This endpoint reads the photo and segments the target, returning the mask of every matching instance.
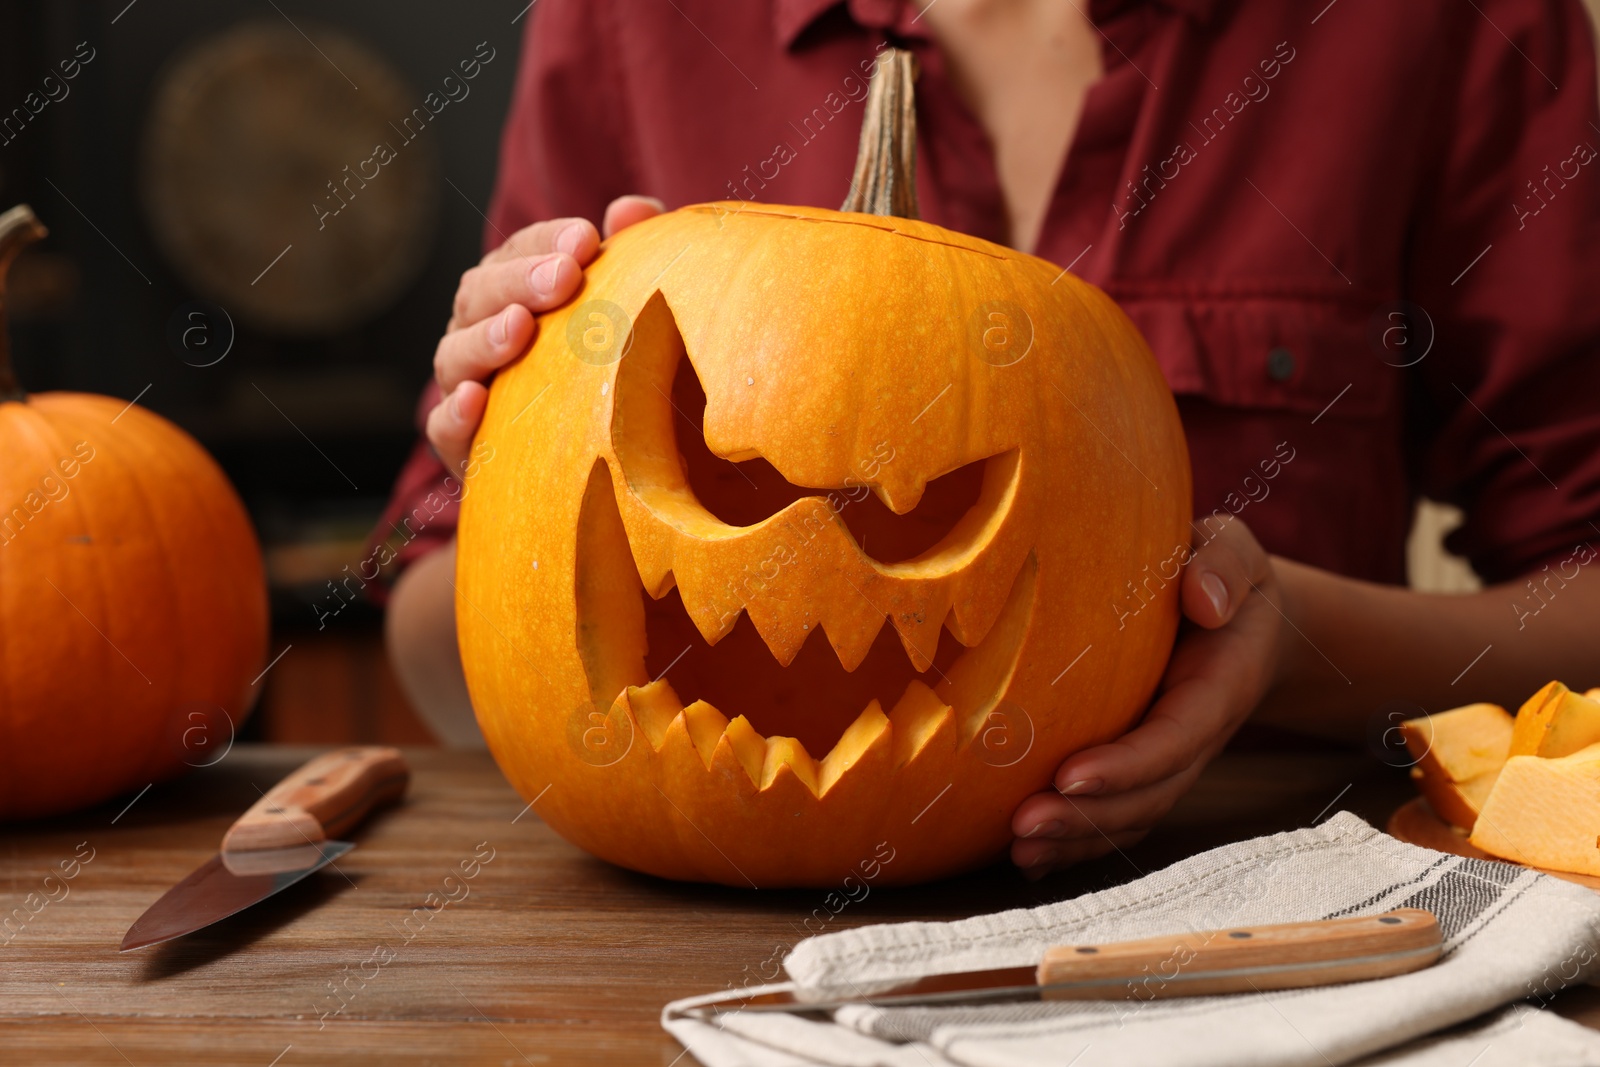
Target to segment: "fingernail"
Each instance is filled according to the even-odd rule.
[[[1028,869],[1037,871],[1057,862],[1061,855],[1061,850],[1055,846],[1051,846],[1038,854],[1032,862],[1028,865]]]
[[[1058,791],[1064,795],[1079,795],[1096,793],[1103,788],[1103,780],[1098,778],[1086,778],[1070,782]]]
[[[508,335],[510,310],[509,307],[493,320],[489,327],[488,334],[490,342],[497,347],[505,344]]]
[[[556,238],[555,245],[557,251],[575,256],[584,233],[584,226],[580,223],[573,223],[562,230]]]
[[[530,273],[530,284],[537,294],[544,296],[549,296],[553,293],[560,268],[560,260],[552,257],[533,267]]]
[[[446,401],[448,408],[448,413],[454,421],[460,422],[463,418],[460,406],[459,395],[459,390],[455,390],[449,395]]]
[[[1200,583],[1202,589],[1212,604],[1219,617],[1225,616],[1228,604],[1228,594],[1226,585],[1220,577],[1214,572],[1208,572],[1202,576]]]
[[[1057,820],[1049,820],[1035,826],[1022,836],[1028,838],[1039,836],[1053,837],[1059,835],[1064,829],[1064,824]]]

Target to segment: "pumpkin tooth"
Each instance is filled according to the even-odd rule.
[[[930,599],[914,610],[908,608],[894,613],[891,618],[905,651],[919,673],[929,671],[938,646],[940,633],[950,609],[947,593],[939,589]]]
[[[692,780],[697,772],[703,774],[707,760],[705,755],[697,749],[684,714],[680,711],[669,723],[663,735],[661,747],[654,754],[663,781],[670,781],[674,778],[682,779],[686,777]]]
[[[820,624],[841,665],[848,672],[854,672],[867,656],[883,625],[883,617],[869,617],[865,625],[850,622],[830,627],[825,623]]]
[[[676,577],[672,567],[672,557],[669,551],[653,550],[634,544],[630,541],[636,567],[642,584],[646,592],[654,599],[659,599],[664,596],[676,586]]]
[[[879,500],[896,515],[905,515],[914,509],[921,500],[926,488],[926,480],[913,472],[907,472],[907,476],[899,478],[890,478],[886,467],[883,480],[872,486],[872,490]]]
[[[617,503],[634,563],[644,589],[654,600],[664,596],[677,584],[673,569],[674,551],[673,539],[655,528],[653,515],[628,487],[618,462],[609,462],[614,498]]]
[[[859,586],[844,585],[816,597],[813,602],[821,618],[809,624],[812,630],[819,626],[823,629],[841,664],[848,671],[854,671],[866,656],[883,625],[884,612],[861,592]],[[810,632],[803,632],[801,637],[808,637]]]
[[[744,610],[774,658],[786,668],[791,664],[809,634],[785,603],[771,598],[756,598],[745,606]]]
[[[931,689],[918,680],[912,680],[888,717],[891,729],[894,749],[894,766],[898,769],[917,757],[925,750],[955,749],[956,737],[954,710]]]
[[[1008,590],[1004,608],[985,641],[959,658],[937,685],[940,698],[951,704],[961,716],[961,731],[964,739],[969,739],[982,727],[995,702],[1004,693],[1019,662],[1015,651],[1025,641],[1032,618],[1037,574],[1036,558],[1030,552]]]
[[[653,570],[647,574],[644,570],[640,570],[640,576],[646,592],[653,599],[660,599],[676,588],[676,578],[672,568],[668,567],[659,571]]]
[[[1011,588],[1010,581],[1016,573],[1015,567],[1003,570],[991,563],[970,568],[956,578],[952,592],[952,611],[945,624],[951,633],[962,645],[970,648],[982,643],[1005,607]]]
[[[708,644],[714,645],[732,631],[740,616],[745,610],[742,606],[732,609],[720,605],[717,597],[705,595],[703,589],[696,584],[689,587],[679,584],[680,597],[685,611]]]
[[[717,749],[728,728],[729,720],[716,708],[703,700],[697,700],[681,711],[687,732],[706,767],[710,770]]]
[[[621,704],[643,731],[653,750],[660,752],[672,722],[684,711],[682,701],[664,677],[642,686],[629,686],[619,695],[617,703]]]
[[[819,794],[818,767],[815,761],[800,742],[794,738],[778,736],[767,738],[759,788],[763,791],[770,790],[787,768],[806,788],[814,798]]]
[[[846,730],[820,764],[818,777],[819,795],[824,795],[853,767],[863,760],[874,746],[891,741],[893,733],[889,719],[884,714],[878,701],[874,699],[869,702],[860,715]]]
[[[763,781],[763,767],[766,755],[766,742],[742,714],[731,721],[716,744],[710,769],[714,775],[741,774],[754,787]]]

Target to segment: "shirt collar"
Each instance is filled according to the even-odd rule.
[[[887,31],[901,37],[926,38],[930,36],[925,24],[918,19],[915,5],[909,0],[772,0],[774,35],[779,48],[789,49],[802,32],[829,10],[843,6],[854,21],[865,27]],[[1183,15],[1200,24],[1208,23],[1217,10],[1218,0],[1092,0],[1090,7],[1091,17],[1098,23],[1123,9],[1141,3],[1153,2]]]

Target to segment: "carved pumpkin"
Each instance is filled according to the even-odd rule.
[[[263,665],[268,610],[261,556],[247,516],[220,469],[196,442],[170,423],[146,410],[115,398],[69,393],[23,394],[11,372],[0,286],[0,819],[40,816],[82,807],[220,758],[249,708],[250,682]],[[45,232],[25,206],[0,215],[0,282],[20,246]]]
[[[1182,427],[1160,372],[1131,322],[1101,292],[1039,259],[911,219],[798,207],[724,203],[681,208],[608,239],[573,303],[543,317],[530,352],[495,381],[478,441],[459,533],[457,626],[473,704],[493,755],[540,816],[570,841],[611,862],[657,875],[748,886],[837,885],[846,875],[905,884],[994,860],[1009,843],[1012,812],[1072,751],[1117,737],[1141,714],[1164,668],[1178,621],[1176,570],[1189,541],[1190,483]]]

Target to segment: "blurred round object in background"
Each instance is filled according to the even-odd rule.
[[[156,242],[186,284],[261,330],[302,336],[336,334],[381,313],[404,293],[423,266],[435,229],[439,179],[432,111],[384,60],[347,36],[308,24],[249,23],[207,39],[178,57],[158,78],[143,139],[143,202]]]

